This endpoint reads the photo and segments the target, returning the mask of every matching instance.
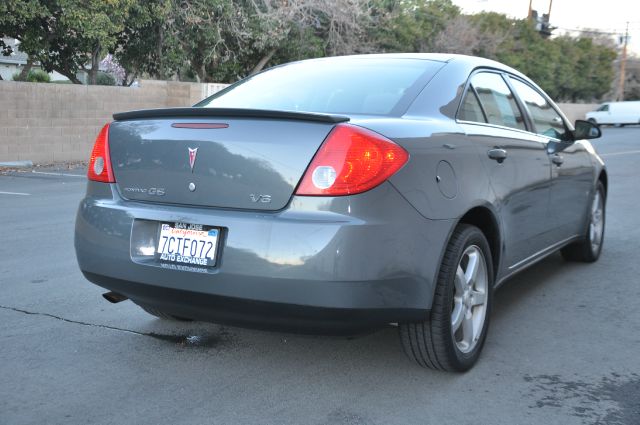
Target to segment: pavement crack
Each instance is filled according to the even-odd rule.
[[[52,318],[58,320],[69,323],[85,326],[100,328],[129,333],[138,335],[154,337],[160,337],[165,336],[153,333],[146,333],[122,328],[106,325],[96,324],[80,321],[69,319],[59,316],[47,313],[37,312],[30,311],[13,307],[6,306],[0,305],[0,309],[8,310],[25,314]]]
[[[209,335],[201,335],[190,333],[183,335],[161,334],[150,332],[143,332],[112,326],[92,323],[70,319],[48,313],[30,311],[14,307],[0,305],[0,309],[11,311],[24,314],[51,318],[57,320],[68,323],[95,328],[99,328],[154,338],[154,339],[172,343],[184,347],[196,347],[221,348],[235,343],[236,335],[230,332],[224,327],[220,327],[216,332]]]

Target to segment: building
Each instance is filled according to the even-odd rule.
[[[12,38],[2,38],[3,42],[7,45],[12,47],[13,51],[11,55],[7,56],[0,54],[0,75],[3,80],[12,80],[14,74],[21,72],[24,67],[27,63],[28,55],[19,50],[19,41]],[[55,72],[49,73],[52,81],[67,81],[68,79],[64,76],[54,71]],[[32,66],[32,69],[40,69],[38,62]]]

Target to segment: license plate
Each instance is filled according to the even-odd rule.
[[[216,261],[216,253],[219,231],[218,229],[203,225],[183,223],[161,223],[160,228],[160,235],[157,248],[157,253],[161,261],[166,261],[175,263],[204,266],[214,266]]]

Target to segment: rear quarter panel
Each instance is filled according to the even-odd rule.
[[[410,161],[389,180],[403,196],[425,217],[431,219],[458,219],[474,206],[491,204],[494,199],[487,174],[480,157],[480,151],[465,134],[461,126],[451,120],[419,119],[405,119],[394,120],[356,121],[355,123],[379,132],[404,147],[410,153]]]

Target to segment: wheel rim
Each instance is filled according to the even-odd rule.
[[[457,267],[454,283],[453,309],[451,315],[451,328],[454,341],[458,349],[463,353],[467,353],[473,350],[479,342],[484,326],[487,308],[488,290],[488,278],[486,260],[479,247],[473,245],[466,248]]]
[[[598,251],[602,242],[604,227],[604,202],[600,191],[598,190],[595,194],[592,205],[591,212],[591,220],[589,226],[589,237],[592,251],[595,255]]]

